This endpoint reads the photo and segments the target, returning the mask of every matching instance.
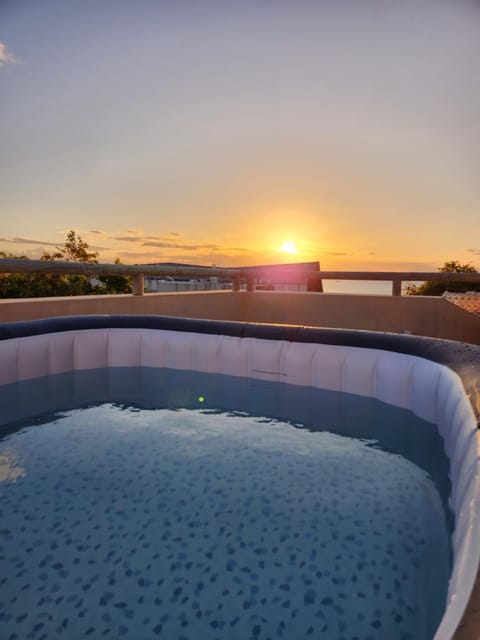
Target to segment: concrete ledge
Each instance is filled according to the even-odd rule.
[[[122,295],[108,296],[87,296],[56,298],[14,299],[0,300],[0,322],[9,322],[59,316],[102,314],[159,314],[172,316],[232,321],[303,325],[401,333],[408,333],[480,344],[480,317],[463,310],[440,297],[408,296],[397,297],[389,296],[336,294],[293,292],[245,292],[215,291],[211,292],[160,293],[141,296]]]

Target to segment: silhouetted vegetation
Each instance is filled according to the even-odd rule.
[[[475,291],[480,291],[480,283],[466,282],[467,283],[459,282],[427,281],[419,285],[410,284],[406,286],[405,291],[406,295],[419,295],[440,296],[446,291],[456,292]],[[452,273],[477,273],[477,269],[469,263],[463,264],[456,260],[446,261],[443,266],[439,268],[439,272]]]
[[[118,275],[112,276],[99,276],[95,278],[86,275],[66,274],[19,273],[0,274],[0,298],[15,298],[61,296],[88,295],[122,293],[130,293],[132,289],[131,277]],[[40,259],[47,261],[62,261],[88,263],[98,263],[98,252],[89,252],[89,245],[72,229],[68,233],[63,247],[57,247],[53,253],[44,252]],[[19,259],[27,260],[25,255],[18,256],[0,252],[0,258]],[[120,264],[118,257],[114,263]]]

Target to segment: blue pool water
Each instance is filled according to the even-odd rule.
[[[177,372],[135,370],[87,372],[14,385],[4,392],[13,405],[26,395],[37,408],[63,402],[66,409],[4,424],[0,450],[1,553],[0,592],[0,638],[42,638],[211,639],[322,638],[334,640],[430,640],[444,611],[450,563],[446,470],[435,428],[405,412],[374,401],[323,392],[316,413],[311,403],[319,401],[308,389]],[[293,420],[290,412],[301,417],[309,410],[308,421]],[[417,432],[416,447],[410,442],[412,430]],[[397,450],[403,440],[405,452]]]

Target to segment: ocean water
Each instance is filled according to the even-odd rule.
[[[329,293],[363,294],[378,295],[392,295],[392,283],[384,281],[359,281],[337,280],[323,280],[323,286],[324,292]],[[405,289],[405,286],[410,282],[403,282],[402,289]],[[415,282],[411,284],[420,284]]]
[[[0,497],[1,511],[0,638],[43,638],[207,639],[322,638],[329,640],[430,640],[443,613],[450,570],[448,478],[435,428],[404,411],[360,398],[282,385],[181,372],[130,369],[66,375],[12,386],[8,398],[30,397],[34,406],[49,395],[83,405],[3,424],[0,446]],[[123,402],[84,402],[102,394],[122,396],[131,395]]]

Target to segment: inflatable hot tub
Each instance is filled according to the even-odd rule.
[[[268,631],[278,637],[352,637],[451,640],[464,614],[480,563],[480,466],[479,467],[480,347],[414,336],[275,325],[194,320],[159,316],[81,316],[0,325],[0,486],[12,511],[5,509],[3,522],[3,555],[12,558],[0,590],[2,637],[98,637],[108,629],[113,637],[268,638]],[[38,459],[55,449],[56,427],[49,432],[48,420],[57,425],[60,418],[81,408],[100,424],[113,405],[134,408],[132,415],[144,411],[149,438],[157,433],[152,422],[152,410],[173,410],[172,418],[162,414],[169,426],[167,431],[185,442],[188,434],[188,464],[207,457],[223,436],[211,422],[206,427],[198,422],[221,415],[236,440],[219,456],[218,469],[235,450],[228,464],[233,468],[244,452],[247,438],[254,441],[251,479],[259,468],[271,494],[280,485],[279,503],[294,509],[307,496],[308,505],[294,517],[318,518],[310,523],[314,534],[301,530],[291,533],[290,547],[267,536],[289,537],[290,521],[282,536],[268,529],[280,507],[263,504],[256,527],[241,545],[250,555],[237,562],[238,574],[231,556],[235,552],[227,544],[224,558],[221,551],[221,536],[230,536],[232,542],[265,496],[253,497],[241,515],[195,506],[211,515],[204,518],[205,537],[214,536],[202,562],[186,561],[188,543],[177,532],[178,548],[167,542],[184,573],[158,578],[164,567],[146,563],[155,578],[137,577],[135,589],[110,576],[110,584],[99,587],[101,576],[84,583],[81,596],[59,596],[75,583],[69,568],[82,563],[55,542],[41,541],[38,525],[27,532],[25,522],[49,518],[25,507],[20,520],[18,505]],[[338,518],[345,521],[344,538],[357,544],[357,551],[344,551],[348,569],[333,562],[331,555],[346,547],[323,547],[322,528],[329,518],[318,513],[332,508],[312,496],[318,482],[338,487],[337,460],[310,457],[321,454],[326,445],[336,452],[359,447],[368,468],[386,487],[391,467],[401,457],[407,479],[420,467],[421,505],[441,505],[446,535],[441,534],[432,520],[431,532],[413,534],[422,550],[405,556],[414,566],[422,565],[422,606],[409,605],[401,583],[420,578],[402,577],[403,569],[391,562],[391,573],[384,577],[366,565],[388,564],[393,553],[390,542],[374,541],[374,536],[381,535],[369,522],[363,540],[354,537],[363,517],[357,514],[358,496]],[[293,448],[296,457],[286,461],[284,468],[275,466],[276,481],[265,479],[272,455]],[[37,472],[50,493],[79,471],[73,462],[60,483]],[[362,614],[363,590],[356,584],[375,585],[369,598],[372,607],[371,619]],[[318,541],[303,562],[304,544],[293,544],[295,538]],[[54,525],[67,540],[75,539],[67,520]],[[224,588],[203,601],[207,579]],[[292,499],[292,482],[303,482],[304,469],[310,469],[306,484]],[[400,526],[398,509],[385,521],[386,530]],[[226,518],[216,535],[210,533],[211,519]],[[44,568],[33,587],[34,560]],[[75,444],[65,444],[65,450],[83,447],[81,429]],[[378,562],[363,549],[367,537]],[[248,415],[255,422],[246,427],[236,421]],[[402,626],[409,613],[417,621],[409,628]],[[141,525],[147,532],[158,525],[153,519]],[[303,631],[293,625],[303,618],[310,620]],[[334,597],[325,592],[325,580],[333,584]],[[127,568],[124,582],[135,576],[135,568]],[[170,505],[168,496],[159,498],[159,505]],[[32,550],[49,544],[55,551]],[[182,416],[180,427],[168,421]],[[172,459],[178,455],[163,442]],[[169,531],[162,533],[165,540],[176,536]],[[188,495],[179,500],[188,510]],[[390,457],[378,459],[380,448]],[[61,466],[62,452],[52,466]],[[130,555],[143,545],[133,543]],[[174,510],[179,519],[191,517]],[[204,433],[216,435],[206,443]],[[317,439],[327,432],[326,444]],[[201,438],[203,450],[194,449]],[[352,472],[355,462],[341,474]]]

